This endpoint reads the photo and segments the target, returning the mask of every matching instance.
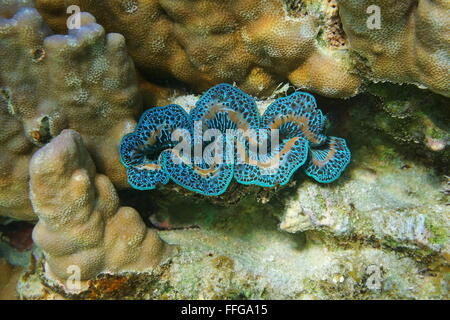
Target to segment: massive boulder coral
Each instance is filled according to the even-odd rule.
[[[32,154],[37,148],[27,139],[23,133],[23,125],[8,112],[8,107],[6,101],[0,97],[0,157],[0,216],[7,216],[22,220],[34,220],[35,216],[32,210],[28,197],[28,164]]]
[[[34,0],[0,0],[0,5],[1,15],[5,17],[12,17],[20,8],[25,7],[34,7]]]
[[[73,128],[85,137],[87,147],[93,155],[100,170],[105,173],[118,185],[124,185],[123,174],[115,164],[118,157],[116,150],[121,137],[135,125],[134,120],[141,108],[133,62],[127,54],[124,38],[118,34],[105,34],[104,30],[89,13],[82,15],[82,28],[70,30],[67,36],[52,34],[36,10],[32,8],[22,8],[10,19],[2,19],[0,40],[2,68],[0,75],[0,83],[7,98],[10,112],[24,123],[25,132],[30,141],[37,145],[42,145],[65,128]]]
[[[397,83],[409,83],[424,86],[435,92],[450,97],[450,14],[450,2],[446,0],[407,0],[403,1],[389,0],[339,0],[339,12],[342,20],[343,28],[348,38],[350,49],[360,57],[360,70],[365,72],[368,77],[377,81],[389,81]],[[370,6],[377,6],[380,10],[380,23],[379,28],[369,28],[367,24],[369,17],[368,10]],[[376,14],[374,10],[369,12]]]
[[[309,1],[303,6],[294,6],[291,1],[273,0],[234,0],[220,1],[204,0],[200,1],[184,0],[173,1],[161,0],[121,0],[99,1],[77,0],[37,0],[36,5],[52,28],[61,31],[65,29],[66,10],[69,5],[79,5],[82,11],[91,12],[108,31],[121,33],[126,37],[129,50],[139,69],[151,80],[178,80],[198,91],[205,90],[214,85],[224,82],[231,83],[236,82],[244,90],[253,95],[267,95],[280,83],[288,80],[295,86],[333,97],[347,97],[356,94],[361,82],[360,78],[351,72],[346,57],[346,47],[338,36],[329,37],[335,27],[336,6],[334,1]]]
[[[22,271],[20,267],[15,267],[11,265],[4,259],[0,257],[0,300],[17,300],[17,294],[15,288],[21,271]]]
[[[155,231],[148,229],[135,209],[128,207],[120,207],[118,196],[109,178],[96,172],[96,168],[80,135],[72,130],[64,130],[61,134],[35,153],[30,163],[30,172],[31,198],[34,210],[40,219],[33,232],[33,240],[45,253],[47,265],[47,276],[61,280],[67,279],[73,270],[73,266],[78,267],[81,273],[81,280],[94,279],[99,273],[116,273],[124,271],[141,271],[150,270],[161,262],[170,253],[171,248],[161,241]]]
[[[23,3],[19,1],[14,2],[3,0],[0,3],[0,93],[2,100],[1,120],[8,124],[8,130],[2,130],[0,140],[11,145],[22,140],[22,145],[14,150],[7,146],[1,152],[2,161],[1,165],[2,175],[0,198],[0,215],[17,217],[32,216],[29,203],[23,198],[20,205],[11,203],[12,199],[28,195],[28,180],[26,156],[30,156],[35,149],[43,145],[66,128],[75,129],[82,135],[99,171],[106,174],[117,187],[128,187],[125,169],[120,164],[117,148],[122,137],[133,129],[142,107],[134,65],[127,53],[124,37],[118,34],[106,34],[103,28],[95,22],[94,17],[84,12],[81,16],[81,25],[79,29],[70,30],[68,35],[54,35],[34,8],[22,7]],[[11,197],[10,189],[14,189],[15,196]],[[19,147],[22,158],[16,156]],[[12,139],[13,134],[17,135],[18,139]]]
[[[287,0],[237,0],[220,1],[204,0],[200,1],[186,0],[173,1],[161,0],[118,0],[104,1],[74,0],[36,0],[37,6],[51,26],[61,31],[65,29],[66,8],[73,3],[95,15],[108,31],[121,32],[127,39],[130,52],[138,66],[150,80],[176,79],[199,91],[222,82],[235,82],[252,95],[266,95],[281,82],[288,80],[295,86],[328,96],[345,97],[353,95],[359,90],[362,77],[373,81],[389,81],[397,83],[408,83],[426,87],[440,94],[449,95],[449,56],[450,40],[448,31],[449,21],[448,12],[450,8],[448,1],[414,0],[401,1],[389,0],[317,0],[309,1]],[[367,27],[367,22],[375,12],[367,9],[375,5],[381,9],[381,29]]]

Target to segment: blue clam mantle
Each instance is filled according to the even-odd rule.
[[[344,139],[336,137],[328,137],[322,134],[326,118],[317,107],[313,96],[303,92],[296,92],[287,97],[279,98],[269,106],[261,117],[252,98],[240,90],[228,84],[220,84],[208,90],[199,100],[189,114],[177,105],[151,108],[143,114],[134,132],[125,136],[119,147],[122,163],[126,166],[129,182],[135,189],[146,190],[153,189],[159,184],[166,184],[170,180],[192,191],[211,196],[224,193],[233,178],[241,184],[271,187],[287,184],[295,171],[302,167],[307,175],[322,183],[330,183],[338,178],[349,163],[351,155]],[[196,142],[196,127],[200,124],[202,130],[213,129],[225,135],[229,130],[258,132],[258,139],[241,135],[236,136],[236,147],[229,148],[233,152],[223,152],[224,161],[220,163],[210,163],[202,158],[190,161],[191,155],[177,152],[172,136],[175,130],[183,130],[193,146]],[[280,140],[278,147],[264,153],[254,153],[252,146],[265,139],[269,141],[270,132],[274,129],[278,129]],[[253,161],[237,161],[248,158]],[[212,145],[222,139],[215,139]],[[277,167],[271,166],[276,161]],[[221,143],[229,144],[228,140]]]

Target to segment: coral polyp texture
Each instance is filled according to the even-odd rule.
[[[361,80],[416,84],[445,95],[450,95],[449,74],[449,57],[450,39],[448,35],[450,3],[446,0],[408,0],[404,1],[388,0],[310,0],[306,1],[288,0],[203,0],[199,1],[187,0],[170,1],[166,0],[106,1],[74,0],[36,0],[37,6],[51,26],[61,32],[65,29],[67,16],[66,9],[72,3],[95,15],[108,31],[119,32],[126,36],[131,54],[139,68],[151,80],[175,79],[199,91],[222,82],[235,82],[248,93],[259,96],[268,95],[280,82],[287,81],[300,88],[331,97],[346,97],[355,95],[361,88]],[[368,9],[374,6],[380,8],[380,26],[372,27],[369,23],[376,12]]]
[[[0,215],[7,215],[22,220],[35,220],[35,214],[33,213],[29,199],[28,188],[28,164],[32,154],[37,148],[27,139],[23,133],[23,127],[22,123],[12,116],[8,111],[8,106],[5,100],[0,97],[0,150]]]
[[[225,192],[233,178],[241,184],[271,187],[287,184],[296,170],[305,164],[305,172],[319,182],[328,183],[337,179],[349,163],[351,155],[344,139],[335,137],[327,137],[323,134],[326,118],[317,107],[313,96],[303,92],[296,92],[286,97],[278,99],[270,105],[261,117],[254,100],[242,91],[228,84],[222,84],[209,89],[199,100],[189,114],[181,107],[175,104],[150,109],[143,114],[134,132],[124,136],[119,148],[122,162],[126,167],[130,184],[135,188],[142,190],[154,189],[158,184],[166,184],[171,180],[188,189],[206,195],[219,195]],[[200,156],[196,150],[201,150]]]
[[[118,196],[113,185],[108,177],[97,173],[94,163],[87,150],[80,135],[72,130],[64,130],[61,134],[35,153],[30,163],[31,189],[31,199],[34,210],[40,219],[33,232],[33,239],[45,253],[47,266],[46,270],[49,278],[60,280],[67,279],[76,266],[80,270],[81,280],[94,279],[99,273],[117,273],[125,271],[143,271],[150,270],[159,264],[170,252],[171,248],[161,241],[154,230],[147,229],[138,212],[130,207],[120,207]]]
[[[216,84],[235,82],[247,92],[253,95],[267,95],[282,82],[289,81],[296,86],[328,96],[347,97],[357,93],[361,83],[360,77],[352,72],[344,48],[337,48],[329,41],[323,26],[329,24],[333,17],[321,14],[331,5],[326,1],[308,1],[306,13],[279,0],[203,0],[199,1],[187,0],[168,1],[164,0],[150,0],[128,1],[117,0],[101,1],[77,0],[37,0],[37,7],[51,26],[61,32],[66,28],[66,8],[70,5],[77,5],[84,11],[92,13],[109,32],[119,32],[126,37],[129,50],[139,69],[151,80],[177,80],[200,92]]]
[[[118,188],[128,187],[126,173],[120,162],[117,148],[122,137],[132,130],[141,111],[142,105],[133,60],[128,56],[124,37],[119,34],[106,34],[104,30],[89,13],[81,13],[81,28],[71,30],[65,35],[53,34],[35,8],[23,7],[24,2],[0,0],[0,68],[1,121],[8,122],[8,129],[1,131],[0,141],[10,143],[1,153],[2,161],[1,165],[2,177],[0,197],[0,215],[29,218],[34,216],[28,200],[12,201],[16,198],[21,197],[26,199],[28,195],[28,166],[25,157],[30,157],[35,149],[44,145],[66,128],[74,129],[82,135],[99,171],[107,175]],[[9,197],[8,189],[15,189],[15,197]],[[17,159],[14,167],[7,159]],[[12,145],[21,141],[22,145],[17,148]],[[17,137],[12,141],[13,133]]]
[[[450,2],[446,0],[406,0],[402,1],[390,0],[339,0],[339,11],[342,21],[344,30],[348,38],[351,49],[361,60],[360,65],[370,79],[377,81],[390,81],[396,83],[410,83],[426,87],[435,92],[450,97]],[[379,15],[379,26],[375,28],[368,28],[369,13],[367,13],[370,6],[377,6]],[[376,11],[372,11],[372,15],[377,15]]]

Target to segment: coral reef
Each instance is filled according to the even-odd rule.
[[[188,0],[176,1],[154,0],[96,2],[85,0],[70,1],[62,0],[37,0],[37,6],[51,26],[61,32],[65,30],[66,9],[69,4],[79,5],[84,10],[94,14],[108,31],[121,32],[128,40],[128,47],[140,70],[151,80],[178,80],[199,92],[221,82],[236,83],[251,95],[266,96],[281,82],[289,81],[295,86],[327,96],[338,97],[348,97],[357,93],[364,78],[373,81],[387,81],[425,86],[435,92],[448,96],[450,91],[449,78],[449,55],[450,39],[447,32],[450,22],[447,14],[449,7],[448,1],[412,0],[400,2],[393,0],[361,1],[357,0],[324,0],[304,1],[290,0],[226,1],[219,3],[209,0],[196,1]],[[380,8],[381,27],[367,27],[373,13],[368,8],[375,5]],[[142,32],[142,24],[148,26],[148,32]]]
[[[222,231],[173,231],[160,233],[164,239],[182,245],[185,249],[173,259],[172,263],[145,277],[133,274],[113,275],[106,275],[91,282],[88,289],[78,294],[70,294],[51,282],[42,280],[42,270],[38,267],[26,276],[28,287],[23,282],[19,282],[19,294],[22,299],[156,299],[164,300],[177,299],[237,299],[241,300],[272,299],[445,299],[448,293],[446,286],[448,279],[441,273],[437,275],[432,272],[424,272],[421,265],[412,259],[395,253],[375,248],[346,249],[342,248],[330,250],[319,244],[303,244],[300,237],[293,235],[281,234],[271,222],[271,228],[257,231],[254,227],[246,241],[239,240],[237,235],[228,236]]]
[[[287,4],[280,0],[229,0],[220,2],[209,0],[196,1],[188,0],[171,1],[159,0],[122,1],[118,0],[103,1],[71,0],[37,0],[36,5],[51,27],[62,33],[66,27],[66,8],[70,5],[77,5],[84,11],[92,13],[109,32],[119,32],[126,37],[129,50],[140,71],[150,80],[177,80],[198,91],[203,91],[216,84],[236,82],[242,89],[253,95],[268,95],[281,82],[289,80],[295,86],[328,96],[347,97],[356,94],[361,83],[360,77],[350,72],[349,64],[346,58],[345,49],[331,44],[322,25],[333,25],[335,14],[321,14],[334,4],[323,0],[309,2],[301,8]],[[291,14],[300,11],[306,11],[306,14]]]
[[[450,162],[449,1],[440,0],[222,0],[0,0],[0,299],[448,299],[450,278],[449,169]],[[281,148],[256,154],[254,146],[267,145],[271,128],[280,129]],[[178,130],[195,147],[192,155],[170,136]],[[229,130],[237,130],[230,154],[220,137]],[[74,25],[78,17],[67,12],[68,5],[81,6],[80,27]],[[279,157],[280,171],[274,172],[262,165]],[[225,161],[217,166],[207,161],[218,153]],[[244,129],[256,129],[258,134],[247,136]],[[200,139],[202,155],[194,153]]]
[[[36,9],[28,7],[21,8],[11,16],[11,8],[0,2],[0,60],[2,67],[0,71],[0,92],[1,120],[6,129],[1,132],[1,140],[2,147],[0,167],[2,175],[0,198],[0,214],[29,220],[35,218],[28,201],[28,161],[32,153],[66,128],[74,129],[82,135],[99,171],[106,174],[117,187],[128,187],[126,173],[120,162],[117,150],[121,138],[133,129],[142,107],[134,65],[127,53],[123,36],[116,34],[106,34],[91,15],[85,13],[81,14],[81,28],[70,30],[68,35],[54,35],[43,21]]]
[[[450,3],[445,0],[408,0],[404,1],[386,0],[339,0],[339,10],[344,30],[349,42],[349,46],[359,59],[360,70],[365,73],[368,78],[375,81],[390,81],[396,83],[408,83],[420,85],[445,96],[450,96],[450,36],[449,32],[450,20],[448,13],[450,9]],[[371,6],[378,6],[381,21],[379,27],[373,28],[368,27],[369,15],[367,9]]]
[[[267,203],[256,203],[252,195],[245,196],[238,205],[221,207],[170,193],[165,196],[158,195],[159,190],[145,195],[145,199],[159,205],[154,218],[170,228],[159,232],[160,237],[170,243],[180,245],[180,251],[170,261],[145,277],[129,274],[104,276],[90,282],[90,287],[78,295],[69,294],[54,284],[43,279],[42,270],[39,264],[30,273],[29,286],[20,286],[19,292],[23,298],[50,298],[56,294],[68,299],[109,299],[113,298],[140,299],[359,299],[447,299],[449,278],[445,254],[448,249],[448,214],[445,210],[445,199],[440,194],[441,180],[425,166],[417,164],[409,169],[400,169],[404,160],[399,153],[393,152],[393,159],[385,163],[383,169],[379,169],[383,151],[379,141],[354,154],[351,166],[366,164],[368,168],[348,171],[335,185],[316,184],[310,181],[302,181],[279,192],[279,197]],[[306,216],[303,231],[286,228],[288,214],[299,218]],[[305,212],[310,213],[319,220],[309,219]],[[291,226],[301,227],[300,222]]]
[[[158,184],[167,184],[169,179],[190,190],[206,195],[220,195],[226,191],[233,177],[241,184],[268,187],[287,184],[295,171],[306,163],[305,172],[319,182],[329,183],[337,179],[350,161],[350,153],[343,138],[325,137],[322,133],[326,119],[316,105],[314,97],[307,93],[297,92],[284,98],[279,98],[269,106],[261,117],[253,99],[240,90],[228,84],[222,84],[209,89],[196,104],[189,114],[180,106],[172,104],[164,107],[152,108],[143,114],[134,132],[126,135],[120,145],[121,162],[126,166],[130,184],[137,189],[144,190],[154,189]],[[173,138],[177,131],[176,139],[183,138],[183,150],[179,149]],[[207,148],[213,148],[212,162],[208,162]],[[214,129],[214,140],[209,144],[213,137],[205,138]],[[201,148],[201,155],[195,154],[195,149]],[[276,139],[271,136],[275,130],[277,134]]]
[[[46,270],[49,277],[61,280],[67,279],[74,272],[72,267],[78,267],[81,280],[93,279],[101,273],[119,273],[125,271],[143,271],[152,269],[169,255],[171,248],[162,242],[154,231],[147,228],[136,210],[129,207],[119,207],[119,198],[109,178],[96,172],[95,166],[79,134],[71,130],[63,130],[61,134],[34,154],[30,164],[31,188],[31,198],[34,210],[40,219],[33,232],[33,240],[45,253],[47,266]]]
[[[18,294],[23,299],[206,299],[445,299],[448,295],[449,228],[448,223],[448,181],[420,158],[407,156],[397,141],[370,125],[376,108],[377,99],[368,99],[367,95],[344,101],[318,98],[319,105],[328,105],[330,118],[335,118],[338,108],[350,109],[339,117],[339,127],[329,129],[335,134],[346,132],[352,151],[352,162],[339,180],[332,184],[316,184],[298,170],[291,182],[269,199],[259,196],[253,185],[250,193],[236,195],[240,201],[233,204],[218,205],[168,188],[147,193],[131,189],[122,195],[127,202],[149,207],[139,211],[161,230],[157,234],[168,243],[179,245],[181,249],[168,262],[155,268],[149,273],[102,274],[88,281],[82,292],[69,292],[59,283],[48,278],[45,266],[46,259],[39,258],[18,282]],[[173,100],[185,107],[197,102],[197,98],[188,96]],[[259,110],[268,109],[259,102]],[[380,111],[379,116],[390,116]],[[359,112],[360,118],[351,116]]]

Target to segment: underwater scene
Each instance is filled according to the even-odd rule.
[[[450,0],[0,0],[0,300],[449,300],[450,272]],[[265,304],[246,309],[223,309],[233,315],[269,315]],[[187,305],[178,314],[214,316],[206,310]]]

